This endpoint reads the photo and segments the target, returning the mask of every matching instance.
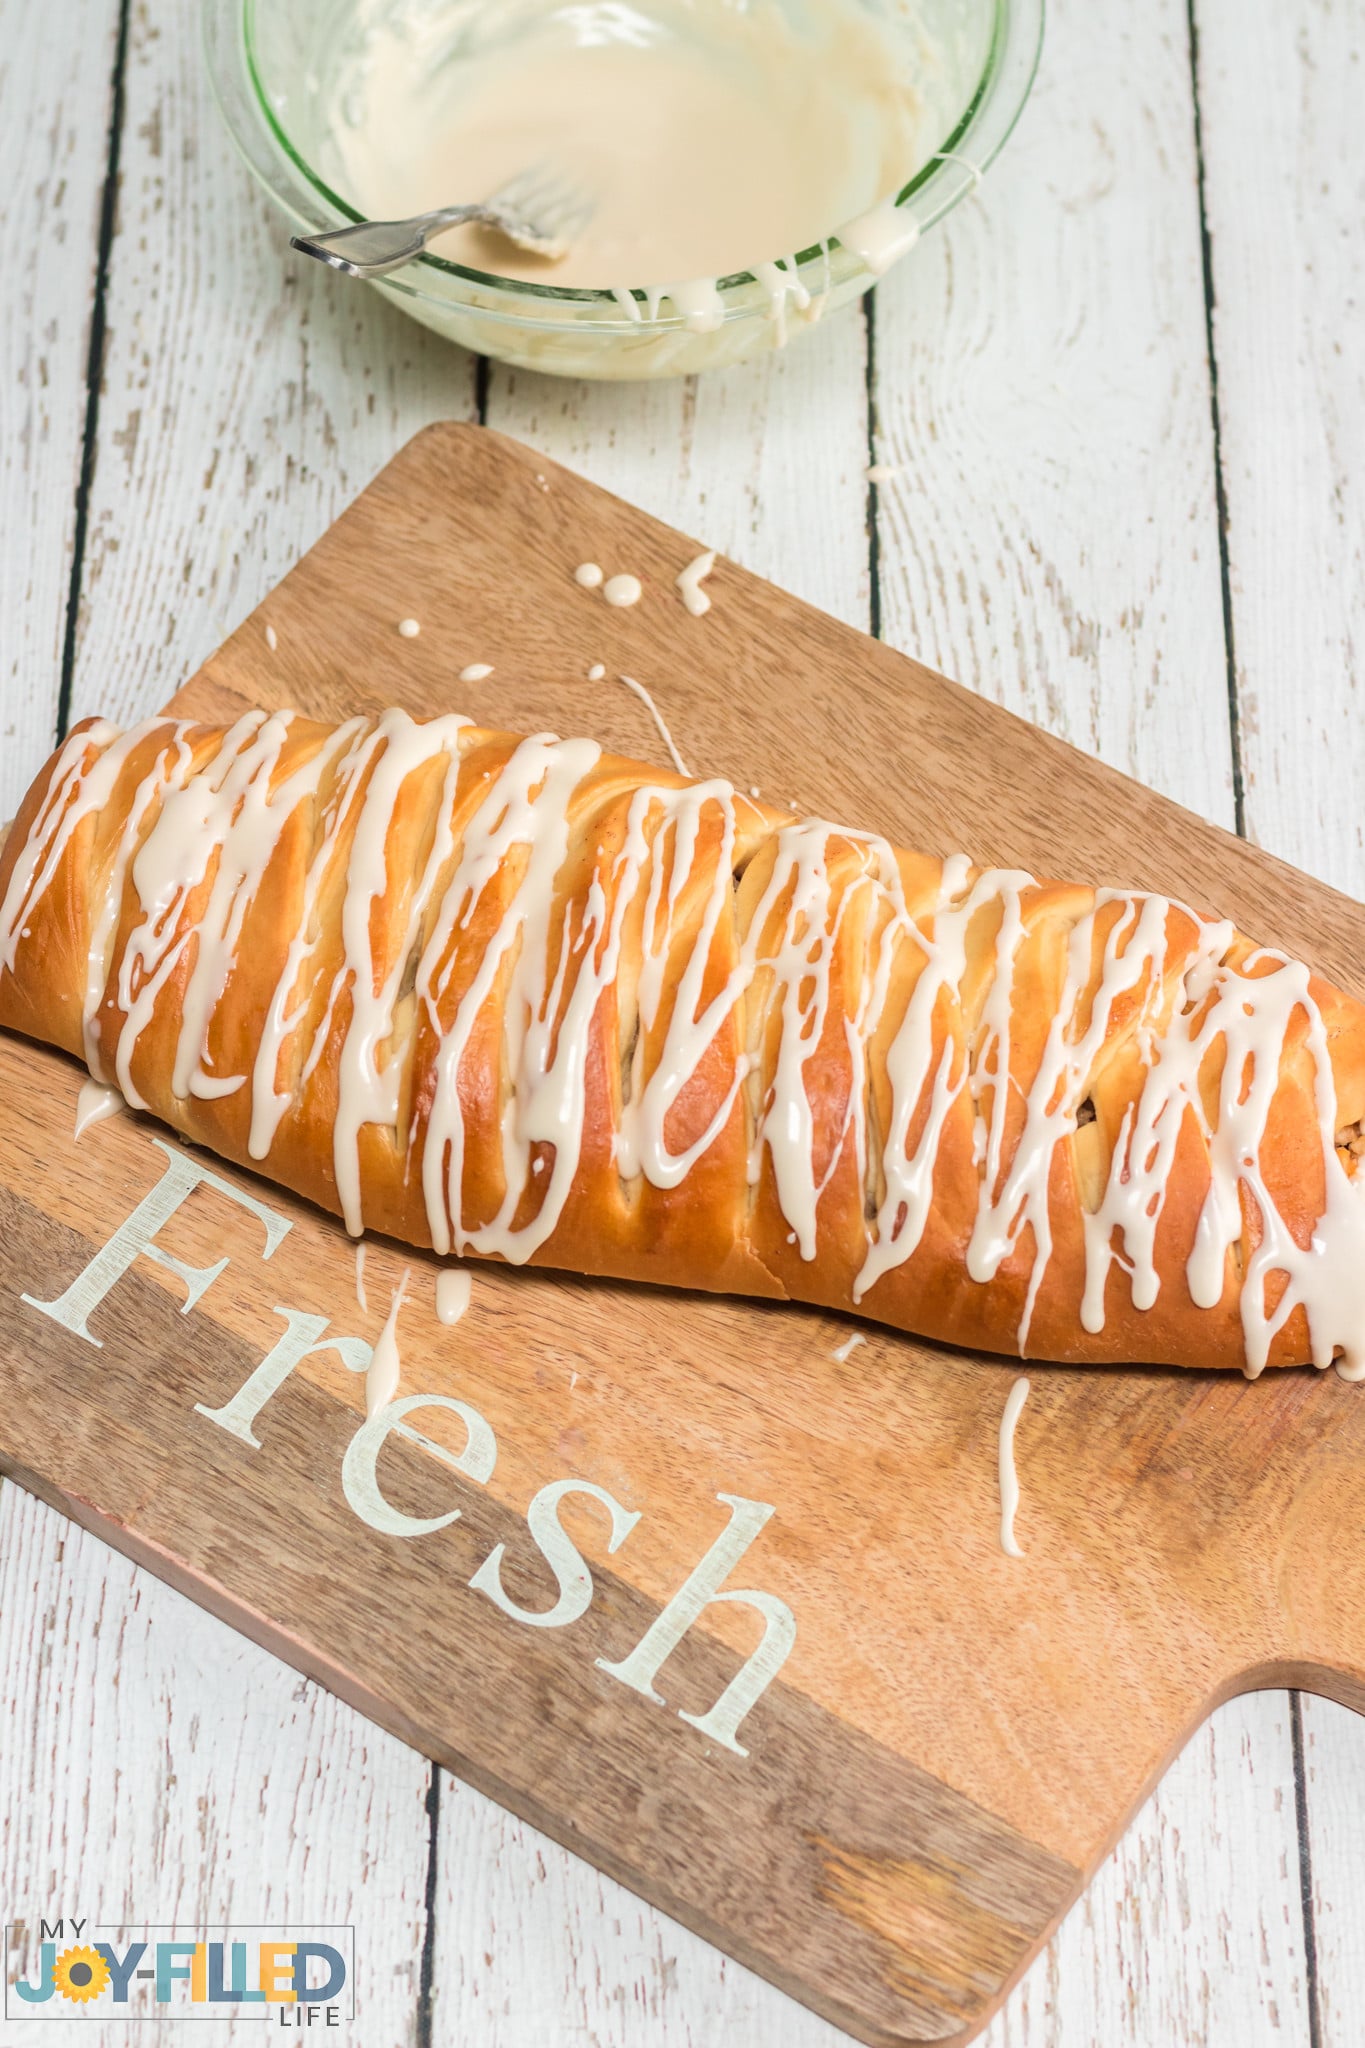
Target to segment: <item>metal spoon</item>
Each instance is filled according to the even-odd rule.
[[[542,163],[519,174],[484,201],[451,206],[397,221],[364,221],[323,233],[291,237],[292,247],[362,280],[384,276],[417,257],[432,237],[456,225],[475,222],[492,227],[517,246],[550,261],[561,258],[592,215],[594,203],[551,166]]]

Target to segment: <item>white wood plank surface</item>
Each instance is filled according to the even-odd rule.
[[[1227,823],[1232,792],[1188,46],[1182,5],[1054,0],[1044,75],[1008,157],[984,188],[877,296],[877,458],[901,471],[880,489],[878,596],[885,635]],[[283,236],[232,157],[200,78],[195,0],[134,10],[120,209],[74,700],[129,716],[164,698],[419,424],[472,410],[472,366],[368,294],[283,262]],[[0,1495],[0,1884],[6,1902],[78,1881],[99,1908],[357,1919],[368,2048],[415,2041],[427,1836],[423,1762],[8,1487]],[[1247,817],[1262,841],[1358,890],[1365,870],[1358,805],[1326,798],[1361,751],[1353,666],[1362,642],[1361,355],[1360,173],[1349,174],[1364,27],[1360,0],[1197,0]],[[1232,1705],[1199,1734],[987,2036],[992,2048],[1226,2048],[1311,2041],[1288,1706],[1280,1694]],[[0,813],[37,763],[50,734],[69,570],[114,10],[54,1],[0,0],[0,165],[23,200],[0,212],[0,248],[13,289],[0,316]],[[864,325],[853,312],[779,357],[711,381],[630,389],[564,385],[494,368],[487,418],[856,624],[869,622]],[[455,2048],[833,2048],[833,2030],[467,1789],[442,1778],[431,2042]],[[1365,1726],[1311,1700],[1303,1705],[1321,2043],[1355,2048],[1365,2005],[1365,1953],[1353,1904],[1365,1874]],[[35,216],[64,220],[83,262],[29,269]]]
[[[1279,2048],[1309,2048],[1295,1859],[1282,1822],[1287,1807],[1292,1835],[1293,1789],[1280,1768],[1280,1749],[1288,1749],[1287,1696],[1278,1694],[1269,1746],[1266,1716],[1248,1702],[1233,1703],[1197,1734],[1049,1947],[982,2038],[983,2048]],[[438,1893],[435,2039],[488,2048],[773,2048],[833,2048],[848,2038],[479,1795],[443,1777]],[[1210,1901],[1202,1865],[1216,1861],[1230,1869],[1238,1855],[1252,1858],[1243,1882]]]
[[[7,819],[54,741],[85,420],[86,372],[110,111],[118,0],[56,0],[39,8],[30,0],[0,0],[0,279],[0,587],[0,820]]]
[[[473,400],[473,364],[405,321],[376,297],[285,255],[286,236],[252,189],[218,121],[201,71],[196,0],[133,11],[119,213],[110,274],[107,345],[72,715],[97,707],[130,718],[161,704],[409,436],[433,417],[469,415]],[[65,1598],[65,1567],[50,1541],[12,1581],[3,1614],[10,1641],[43,1644],[42,1667],[10,1655],[0,1668],[0,1693],[18,1740],[6,1746],[10,1815],[36,1831],[31,1855],[18,1832],[6,1843],[5,1898],[28,1897],[65,1863],[103,1910],[119,1901],[142,1913],[181,1900],[217,1917],[265,1918],[264,1910],[321,1924],[353,1919],[376,2047],[417,2037],[416,1964],[425,1924],[428,1764],[332,1701],[300,1695],[298,1677],[158,1587],[73,1532],[84,1576],[83,1604],[118,1649],[95,1659],[82,1628],[49,1629],[46,1618]],[[0,1560],[41,1511],[6,1487]],[[61,1828],[44,1850],[44,1790],[54,1770],[64,1785]],[[119,1829],[86,1827],[82,1813],[117,1787]],[[259,2032],[244,2018],[219,2038],[254,2042]],[[205,1731],[168,1749],[167,1712],[180,1730]],[[156,1628],[119,1624],[142,1611],[160,1617]],[[110,1694],[139,1708],[110,1717]],[[95,2048],[89,2026],[74,2039]]]
[[[141,715],[165,700],[254,606],[406,439],[432,418],[471,416],[473,361],[407,320],[374,293],[289,252],[287,230],[254,189],[225,135],[202,71],[197,0],[165,0],[155,9],[134,8],[121,197],[109,292],[109,341],[78,640],[73,716],[97,707],[119,717]]]
[[[866,360],[864,322],[855,308],[784,351],[714,377],[632,387],[568,383],[491,366],[486,420],[853,624],[869,624]],[[647,2042],[653,2047],[817,2048],[846,2038],[649,1906],[465,1787],[442,1776],[432,2007],[435,2040],[490,2048],[562,2048]],[[646,681],[688,758],[689,736],[670,711],[666,676]],[[657,736],[641,708],[640,748],[648,757],[657,751]]]
[[[877,292],[877,460],[897,472],[879,491],[881,610],[884,636],[1222,824],[1234,823],[1217,518],[1188,34],[1182,0],[1129,9],[1056,0],[1036,89],[998,173]],[[1308,2041],[1292,1759],[1286,1698],[1282,1694],[1236,1703],[1195,1740],[987,2036],[993,2048],[1196,2042],[1227,2048],[1262,2038]]]
[[[884,634],[1227,824],[1233,814],[1188,51],[1182,12],[1172,4],[1109,44],[1076,6],[1054,39],[1008,171],[879,291],[878,356],[876,458],[899,472],[880,489],[880,600]],[[1231,1705],[1194,1742],[986,2038],[996,2044],[1243,2042],[1269,2014],[1284,2041],[1308,2041],[1288,1706],[1282,1695]],[[647,2014],[662,2041],[823,2042],[830,2030],[601,1878],[591,1880],[604,1906],[585,1912],[561,1850],[460,1792],[443,1808],[435,1981],[448,2037],[504,2043],[635,2040]],[[495,372],[488,418],[724,547],[725,509],[699,498],[693,440],[679,462],[669,428],[693,425],[687,392],[577,390]],[[1143,83],[1145,98],[1116,93],[1121,132],[1096,130],[1080,83],[1088,75]],[[857,423],[827,441],[850,527],[859,512]],[[770,416],[762,434],[763,461],[787,479],[800,435]],[[793,586],[810,546],[811,523],[784,533],[772,574]],[[784,497],[799,512],[821,501],[809,472]],[[807,593],[857,622],[859,610],[828,589]],[[1141,151],[1156,130],[1163,178],[1154,182]],[[739,407],[717,396],[711,417],[732,420]],[[849,578],[849,568],[820,563],[827,584]],[[860,410],[839,385],[837,416]],[[1184,236],[1169,234],[1184,202]],[[732,549],[765,570],[763,554]]]
[[[356,1926],[357,1986],[366,2047],[413,2042],[425,1913],[426,1771],[409,1749],[13,1485],[0,1488],[0,1765],[5,1918],[73,1911],[106,1920],[265,1923],[290,1919]],[[130,2039],[127,2024],[45,2019],[37,2038],[53,2048],[119,2048]],[[197,2021],[194,2038],[205,2048],[260,2042],[261,2022],[245,2017],[225,2024]]]
[[[981,188],[877,292],[877,461],[900,472],[879,489],[882,634],[973,687],[1225,825],[1233,822],[1218,540],[1186,15],[1183,0],[1153,0],[1139,9],[1054,0],[1039,78],[1006,155]]]
[[[572,383],[491,365],[487,424],[516,436],[844,620],[865,629],[869,621],[869,576],[866,513],[867,422],[864,329],[858,310],[850,308],[779,352],[717,376],[632,386]]]
[[[1094,1882],[982,2038],[982,2048],[1315,2048],[1310,2026],[1298,1877],[1288,1695],[1276,1692],[1232,1702],[1214,1716],[1179,1757]]]
[[[1358,2048],[1365,2011],[1365,1932],[1359,1907],[1365,1876],[1365,1734],[1361,1717],[1329,1701],[1303,1696],[1302,1707],[1308,1831],[1308,1861],[1315,1936],[1317,2048]]]
[[[1228,546],[1248,826],[1260,842],[1349,891],[1365,889],[1365,811],[1355,793],[1365,756],[1365,436],[1365,157],[1358,132],[1365,81],[1365,7],[1357,0],[1198,0],[1208,217],[1213,246],[1223,463],[1228,505]]]
[[[1357,137],[1365,69],[1365,9],[1358,0],[1304,0],[1289,10],[1272,0],[1197,0],[1207,206],[1213,253],[1222,454],[1228,513],[1227,538],[1247,827],[1257,841],[1358,897],[1365,891],[1365,824],[1355,792],[1365,769],[1365,470],[1365,239],[1365,161]],[[1365,1880],[1365,1719],[1306,1696],[1302,1702],[1307,1845],[1315,1937],[1315,2016],[1321,2048],[1351,2048],[1365,2036],[1365,1938],[1357,1905]]]

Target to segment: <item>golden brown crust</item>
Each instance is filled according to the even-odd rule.
[[[1100,1269],[1102,1321],[1081,1316],[1098,1212],[1163,1049],[1206,1014],[1209,921],[1178,905],[1011,877],[999,885],[832,827],[820,829],[814,882],[788,871],[790,815],[614,756],[586,754],[563,807],[563,846],[532,889],[537,826],[498,847],[498,793],[513,791],[529,742],[467,726],[435,747],[428,727],[261,722],[251,732],[159,721],[122,740],[88,720],[29,790],[0,856],[0,902],[23,912],[0,926],[0,1023],[84,1057],[179,1132],[341,1214],[353,1158],[367,1226],[398,1237],[619,1277],[817,1302],[958,1345],[1069,1361],[1244,1366],[1243,1271],[1265,1232],[1250,1178],[1237,1181],[1242,1223],[1212,1305],[1196,1306],[1188,1278],[1214,1175],[1226,1041],[1203,1050],[1180,1102],[1153,1235],[1154,1300],[1138,1307],[1120,1231]],[[1365,1115],[1365,1008],[1314,979],[1285,1026],[1256,1162],[1263,1192],[1296,1245],[1307,1248],[1329,1196],[1313,1009],[1325,1031],[1340,1126]],[[886,1179],[921,1154],[933,1186],[913,1250],[866,1271],[870,1245],[910,1215]],[[232,773],[269,739],[260,830],[226,851]],[[1295,1364],[1310,1356],[1309,1315],[1299,1301],[1267,1343],[1266,1363]],[[1234,933],[1219,963],[1252,983],[1272,968]],[[810,1119],[805,1153],[763,1126],[779,1104]],[[574,1091],[526,1081],[574,1045]],[[1084,1072],[1054,1083],[1060,1016],[1068,1048],[1085,1043]],[[1161,938],[1139,970],[1134,920],[1145,904]],[[523,1043],[528,969],[539,991],[538,1050]],[[1001,1192],[1029,1160],[1038,1165],[1032,1205]],[[906,1082],[919,1002],[928,1020],[924,1059]],[[560,1188],[555,1163],[572,1136],[573,1178]],[[809,1215],[791,1182],[795,1160],[810,1177]],[[951,937],[961,955],[940,986],[933,982]],[[1263,1304],[1271,1312],[1288,1281],[1272,1272]],[[381,801],[384,766],[402,762],[412,758]],[[252,1130],[273,1094],[266,1148]],[[102,774],[101,797],[61,839]]]

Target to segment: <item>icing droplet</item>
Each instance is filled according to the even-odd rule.
[[[268,649],[272,652],[278,651],[278,639],[276,631],[272,624],[267,623],[264,630],[264,635]]]
[[[419,621],[411,616],[399,622],[398,631],[402,637],[411,639],[417,637],[421,630]]]
[[[607,603],[616,608],[632,607],[638,601],[642,593],[642,587],[638,578],[629,574],[617,574],[608,579],[603,588],[603,595]]]
[[[594,682],[602,680],[606,673],[605,666],[599,662],[590,667],[587,673],[587,679]]]
[[[847,1362],[855,1348],[866,1342],[865,1336],[859,1332],[854,1332],[845,1341],[835,1348],[831,1355],[834,1360],[840,1363]]]
[[[485,679],[494,672],[492,664],[476,663],[467,666],[459,672],[459,680],[463,683],[476,683]]]
[[[714,550],[707,550],[700,554],[681,571],[676,579],[676,586],[688,613],[697,618],[709,611],[712,601],[709,595],[700,588],[702,582],[711,572],[714,567],[716,555]]]
[[[467,1270],[458,1267],[443,1269],[436,1277],[436,1311],[438,1319],[444,1326],[452,1326],[460,1320],[469,1306],[472,1291],[471,1276]]]
[[[603,583],[604,573],[598,564],[590,560],[579,565],[574,572],[576,582],[585,589],[596,589]]]

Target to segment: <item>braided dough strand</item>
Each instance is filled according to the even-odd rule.
[[[1283,955],[1256,948],[1228,923],[1157,895],[1085,887],[901,851],[876,835],[778,810],[730,788],[608,755],[590,740],[492,733],[454,714],[422,721],[393,710],[329,727],[286,712],[250,712],[228,728],[157,718],[123,733],[96,719],[76,728],[31,789],[0,856],[0,1023],[70,1050],[135,1106],[365,1228],[449,1253],[818,1303],[971,1347],[1081,1362],[1128,1360],[1245,1368],[1309,1361],[1365,1374],[1365,1010]]]

